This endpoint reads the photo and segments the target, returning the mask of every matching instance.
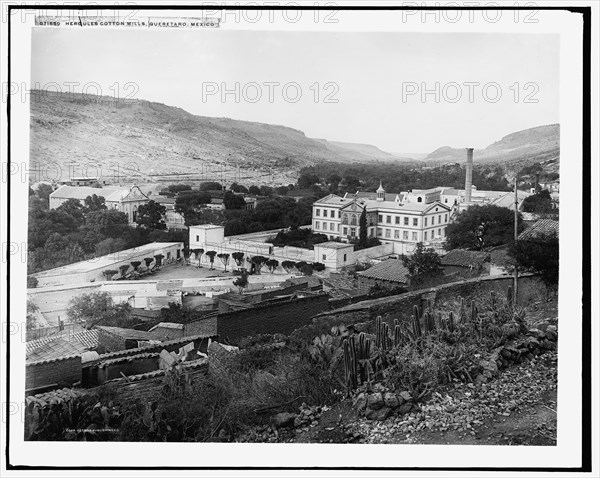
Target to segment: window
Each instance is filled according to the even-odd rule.
[[[348,215],[344,213],[342,217],[342,223],[344,224],[348,224]]]
[[[326,261],[326,254],[323,254],[322,256],[322,260],[325,261]]]
[[[440,236],[441,238],[442,234],[442,229],[438,229],[438,236]]]
[[[383,221],[383,217],[382,215],[378,215],[378,219],[379,223],[382,223]]]
[[[427,219],[425,216],[424,221],[424,227],[427,227]]]
[[[343,261],[346,262],[347,258],[347,254],[344,254],[343,257]]]
[[[356,215],[352,215],[351,218],[351,225],[357,225],[357,217]]]
[[[320,215],[320,209],[317,208],[316,211],[316,216],[319,217]]]
[[[417,199],[417,202],[420,203],[422,202],[422,198],[420,195]]]
[[[448,214],[445,214],[445,222],[448,222]]]
[[[382,229],[378,228],[377,231],[377,236],[380,237],[382,236]]]
[[[427,240],[428,233],[426,232],[424,232],[424,241],[428,241]]]
[[[334,223],[330,223],[330,231],[334,231],[335,229],[335,225]]]
[[[343,234],[345,237],[348,233],[348,229],[349,228],[345,227],[343,229]]]
[[[409,238],[408,231],[403,231],[403,238],[404,240],[408,240]]]
[[[442,222],[442,215],[439,215],[438,218],[438,224],[441,224]]]
[[[315,229],[318,229],[316,230],[320,229],[320,223],[321,222],[317,221],[315,223]]]
[[[404,217],[404,225],[407,225],[405,226],[409,225],[409,219],[408,217]]]
[[[395,216],[395,224],[398,225],[400,224],[400,216]]]
[[[387,224],[391,224],[391,217],[392,216],[388,215],[386,217],[386,222]]]
[[[448,200],[446,197],[444,201],[446,204],[448,201]]]
[[[432,226],[435,225],[435,216],[432,216]]]
[[[385,236],[386,238],[390,238],[391,236],[391,231],[390,229],[386,229],[385,232]]]
[[[328,217],[328,211],[329,210],[325,209],[323,211],[323,217]]]
[[[413,232],[412,235],[412,240],[415,241],[417,240],[417,232]]]
[[[355,237],[356,235],[356,228],[352,228],[351,227],[350,232],[351,237]]]
[[[340,230],[340,226],[341,228],[340,224],[337,224],[337,232],[341,231]]]
[[[418,218],[413,218],[413,226],[418,226]]]
[[[400,231],[399,230],[395,230],[394,233],[394,237],[395,239],[399,239],[400,235]]]
[[[196,242],[199,242],[199,235],[196,235]]]
[[[338,210],[338,218],[341,218],[341,212],[342,211]]]

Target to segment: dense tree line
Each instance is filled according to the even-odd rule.
[[[353,193],[358,190],[365,191],[375,191],[382,179],[386,191],[395,193],[414,189],[426,189],[438,186],[453,187],[463,189],[465,182],[465,168],[457,163],[438,166],[434,167],[411,164],[395,164],[391,163],[362,165],[337,163],[324,163],[317,166],[310,166],[301,169],[298,184],[298,188],[312,188],[320,185],[330,192],[342,195],[348,192]],[[507,181],[502,167],[497,165],[476,165],[473,171],[473,183],[478,189],[489,190],[510,191],[511,187]]]

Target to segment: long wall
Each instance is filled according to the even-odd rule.
[[[55,386],[70,386],[77,382],[80,382],[82,377],[82,364],[80,355],[74,355],[56,359],[46,360],[35,362],[26,363],[26,390],[30,390],[44,387]]]
[[[312,317],[329,309],[329,294],[320,294],[296,299],[282,303],[270,304],[249,309],[217,315],[217,329],[219,340],[235,344],[243,337],[258,334],[273,334],[277,333],[288,334],[297,328],[307,324],[311,322]]]

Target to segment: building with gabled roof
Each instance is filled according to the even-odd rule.
[[[314,232],[325,234],[332,241],[352,242],[358,240],[360,233],[360,217],[363,211],[366,211],[368,237],[375,237],[385,244],[396,243],[441,242],[445,237],[445,229],[450,219],[451,207],[441,203],[439,189],[423,190],[420,194],[412,195],[408,193],[387,194],[381,184],[375,193],[357,193],[353,195],[347,194],[343,197],[332,194],[314,202],[313,207],[312,223]]]
[[[401,260],[395,259],[388,259],[372,266],[368,269],[357,273],[359,290],[364,291],[368,291],[372,287],[377,286],[390,289],[409,286],[410,280],[410,273]]]
[[[55,209],[65,202],[70,199],[75,199],[83,203],[88,196],[96,195],[104,198],[107,209],[115,209],[127,214],[130,224],[136,223],[137,219],[137,211],[140,206],[149,202],[149,197],[136,185],[129,187],[111,187],[97,188],[86,186],[75,186],[63,185],[49,195],[49,205],[50,209]]]

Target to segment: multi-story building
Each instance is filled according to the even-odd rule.
[[[439,202],[439,194],[426,194],[412,202],[407,199],[407,193],[387,194],[381,184],[375,194],[358,192],[354,195],[339,196],[331,194],[313,203],[312,225],[314,232],[325,234],[332,240],[339,240],[346,242],[357,240],[360,234],[360,216],[366,208],[367,228],[367,237],[376,237],[383,243],[403,242],[408,243],[442,241],[445,237],[445,229],[450,220],[450,207]]]

